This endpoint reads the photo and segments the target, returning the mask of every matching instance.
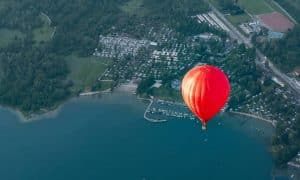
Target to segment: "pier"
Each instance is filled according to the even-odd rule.
[[[145,100],[149,100],[150,102],[147,108],[144,113],[144,118],[148,121],[154,123],[158,123],[167,122],[167,120],[163,119],[162,120],[156,119],[151,118],[147,117],[147,113],[150,112],[150,109],[153,103],[153,99],[142,99]]]

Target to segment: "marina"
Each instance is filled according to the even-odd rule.
[[[144,114],[144,118],[149,121],[152,122],[165,122],[169,120],[169,119],[188,120],[193,120],[196,118],[195,117],[184,104],[180,103],[173,102],[161,100],[159,99],[146,99],[150,101],[150,103],[147,108]]]

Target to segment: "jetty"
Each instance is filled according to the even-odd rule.
[[[147,108],[144,113],[144,118],[148,121],[154,123],[160,123],[167,122],[167,120],[163,119],[159,120],[161,119],[155,119],[147,117],[147,113],[150,112],[150,109],[153,103],[153,99],[142,99],[145,100],[149,100],[150,102]]]
[[[275,127],[276,125],[275,121],[274,121],[260,117],[259,116],[247,113],[239,112],[235,111],[231,111],[231,113],[245,116],[260,120],[264,121],[268,123],[273,124],[271,125]]]

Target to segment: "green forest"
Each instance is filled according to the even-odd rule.
[[[299,59],[300,55],[300,26],[296,25],[294,29],[288,32],[286,36],[282,39],[277,40],[273,40],[267,41],[263,43],[259,43],[258,45],[269,58],[282,70],[287,73],[291,72],[296,69],[294,68],[300,67],[300,63]]]
[[[154,26],[160,26],[163,24],[174,28],[184,35],[195,34],[210,27],[206,25],[192,27],[193,22],[187,18],[197,13],[206,11],[209,7],[200,0],[116,0],[75,0],[71,2],[66,0],[4,0],[0,5],[0,35],[7,37],[0,41],[0,103],[6,106],[13,107],[20,110],[25,114],[38,112],[44,109],[48,109],[54,107],[62,101],[74,95],[74,88],[78,93],[77,83],[68,78],[73,66],[69,67],[70,60],[66,61],[70,56],[78,56],[74,59],[90,57],[97,44],[99,34],[105,35],[111,33],[126,33],[136,38],[140,38],[149,31],[144,24]]]

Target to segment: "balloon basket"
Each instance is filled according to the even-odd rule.
[[[206,123],[202,123],[202,130],[207,130],[207,124]]]

